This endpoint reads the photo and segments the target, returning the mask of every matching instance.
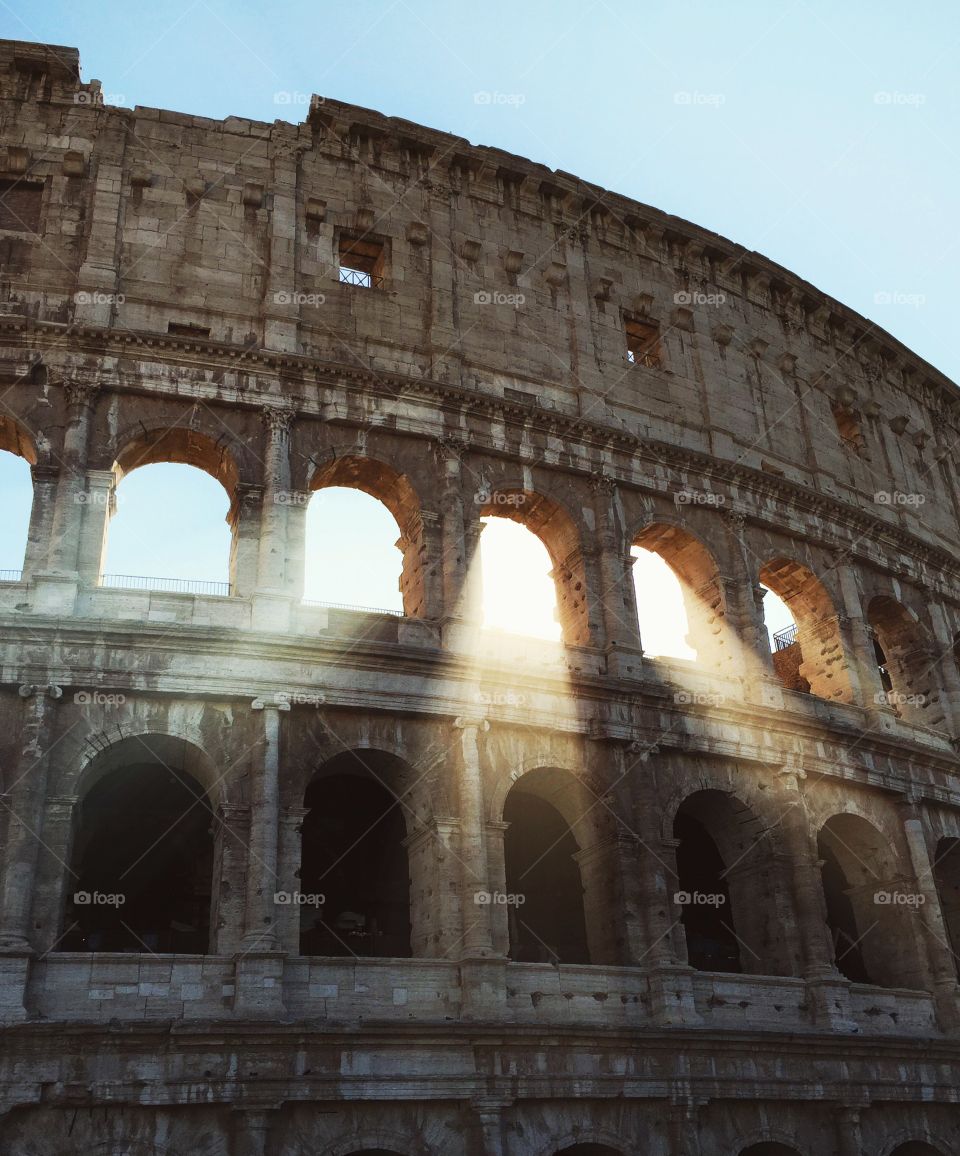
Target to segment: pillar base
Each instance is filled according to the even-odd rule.
[[[79,586],[79,576],[77,572],[68,572],[60,573],[48,571],[40,571],[33,575],[30,597],[31,609],[37,613],[58,616],[72,616],[75,610]]]
[[[283,973],[285,956],[280,951],[241,954],[235,957],[235,989],[233,1009],[235,1015],[242,1018],[261,1019],[284,1019],[286,1011],[283,1001]]]
[[[286,633],[290,631],[292,622],[293,596],[276,591],[258,590],[253,594],[251,622],[252,630],[275,633]]]
[[[30,1017],[25,1006],[25,995],[32,952],[28,947],[26,953],[16,949],[0,948],[0,1026],[24,1022]]]
[[[608,646],[605,652],[605,663],[607,675],[612,678],[637,680],[643,678],[643,669],[642,652],[638,649],[622,646]]]
[[[934,983],[934,998],[936,1010],[937,1021],[944,1034],[955,1036],[960,1034],[960,985],[954,980],[947,980]]]
[[[859,1028],[852,1015],[850,1001],[850,982],[837,973],[811,976],[806,979],[807,997],[814,1025],[819,1028],[838,1032],[857,1033]]]
[[[472,957],[463,959],[459,963],[462,1002],[461,1019],[468,1020],[503,1019],[506,1003],[506,959],[502,957]]]
[[[693,988],[694,969],[681,964],[662,964],[647,972],[651,1001],[651,1014],[655,1023],[663,1027],[682,1026],[694,1026],[702,1024],[702,1018],[696,1009]]]

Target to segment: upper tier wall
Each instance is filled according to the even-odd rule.
[[[508,154],[335,101],[316,98],[304,124],[218,121],[152,109],[106,107],[97,84],[81,84],[77,50],[0,40],[0,82],[7,209],[0,215],[0,311],[60,322],[166,333],[170,324],[199,326],[215,341],[298,354],[386,373],[408,373],[555,411],[786,479],[863,509],[947,548],[960,540],[954,446],[960,445],[955,386],[883,331],[766,259],[686,222]],[[382,288],[366,289],[338,283],[338,249],[347,234],[382,245]],[[660,368],[627,361],[626,323],[632,319],[660,327]]]

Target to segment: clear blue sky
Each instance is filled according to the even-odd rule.
[[[929,0],[911,5],[885,0],[695,0],[655,3],[624,0],[489,0],[479,5],[428,0],[356,0],[352,3],[290,2],[280,5],[204,0],[168,0],[154,7],[106,0],[96,5],[1,0],[0,34],[79,47],[84,79],[99,78],[108,99],[205,115],[301,120],[311,92],[357,103],[530,157],[701,224],[774,259],[879,324],[956,380],[960,375],[960,355],[955,348],[956,264],[960,257],[958,156],[960,8],[953,0]]]

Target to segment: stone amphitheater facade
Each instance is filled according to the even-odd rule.
[[[0,1153],[153,1156],[614,1156],[911,1156],[960,1152],[957,958],[960,937],[959,408],[956,386],[877,327],[769,260],[680,219],[512,155],[334,100],[313,98],[300,125],[107,106],[72,48],[0,41],[0,446],[29,462],[35,494],[23,569],[0,584],[0,863]],[[230,495],[230,591],[184,592],[104,584],[101,565],[116,485],[131,469],[152,462],[183,462],[212,474]],[[403,616],[304,603],[304,522],[308,495],[325,486],[355,486],[386,504],[401,530]],[[488,514],[505,514],[535,532],[551,555],[563,643],[518,642],[479,630],[475,555]],[[139,950],[85,897],[174,785],[189,793],[190,833],[160,878],[133,885],[188,897],[161,929],[134,923]],[[370,907],[308,922],[302,903],[351,814],[375,814],[379,791],[390,797],[369,875]],[[660,554],[682,581],[695,662],[643,655],[629,551],[637,544]],[[763,623],[764,586],[786,601],[798,629],[774,657]],[[521,863],[532,846],[552,866],[548,879]]]

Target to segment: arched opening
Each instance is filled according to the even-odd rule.
[[[226,447],[199,433],[178,427],[145,432],[126,445],[118,455],[114,467],[117,485],[104,547],[101,583],[106,586],[216,595],[229,595],[235,578],[237,547],[237,467]]]
[[[829,926],[835,947],[835,962],[839,971],[853,982],[892,987],[923,988],[924,978],[916,937],[915,919],[918,905],[911,898],[913,889],[898,866],[896,855],[873,824],[854,814],[834,814],[822,827],[818,839],[822,882]]]
[[[725,606],[716,562],[704,545],[686,530],[669,523],[651,523],[637,535],[632,552],[637,559],[633,571],[643,652],[697,660],[698,664],[718,671],[734,658],[725,622]]]
[[[635,588],[638,620],[644,655],[652,657],[664,657],[695,661],[698,653],[688,642],[689,628],[683,589],[675,573],[661,556],[648,550],[634,546],[631,552],[635,560],[632,571]]]
[[[941,1150],[926,1142],[913,1140],[899,1145],[890,1153],[890,1156],[945,1156]]]
[[[937,672],[940,657],[933,653],[929,638],[923,627],[906,608],[890,596],[883,595],[872,598],[867,607],[867,619],[873,634],[878,673],[886,701],[899,716],[909,722],[930,727],[940,727],[944,721]]]
[[[379,609],[412,617],[427,618],[430,601],[430,585],[434,577],[427,551],[419,500],[408,478],[383,463],[367,457],[346,454],[317,469],[309,485],[313,491],[332,491],[313,496],[307,510],[305,598],[309,601],[344,604],[349,607]],[[349,596],[330,598],[331,592]]]
[[[97,760],[87,778],[88,787],[77,806],[63,936],[57,949],[67,951],[206,953],[210,948],[212,871],[214,853],[210,806],[198,775],[208,778],[198,751],[183,742],[162,735],[122,740]]]
[[[783,936],[784,919],[790,917],[788,892],[774,863],[770,833],[741,801],[723,791],[708,789],[691,794],[681,803],[674,818],[673,835],[677,841],[677,887],[674,898],[685,933],[688,960],[697,970],[789,976],[795,970],[790,949]]]
[[[508,792],[502,816],[508,825],[504,838],[505,872],[510,955],[514,961],[583,964],[591,962],[587,933],[583,881],[577,857],[581,848],[565,813],[569,813],[577,792],[577,783],[567,772],[542,768],[522,776]]]
[[[954,956],[954,963],[960,978],[960,838],[946,837],[938,842],[933,866],[934,878],[950,947]]]
[[[771,1141],[754,1144],[742,1150],[739,1156],[801,1156],[797,1149],[781,1143]]]
[[[782,556],[765,563],[759,574],[760,583],[777,597],[786,608],[792,623],[774,630],[771,638],[774,668],[784,688],[809,693],[822,698],[851,703],[854,698],[836,611],[829,593],[808,567]],[[776,604],[767,605],[771,598],[769,593],[764,600],[765,617],[769,622],[776,614]]]
[[[557,1150],[556,1156],[622,1156],[621,1151],[606,1144],[587,1142],[577,1144]]]
[[[306,601],[345,608],[379,610],[401,615],[404,610],[400,579],[403,565],[399,530],[392,515],[384,504],[362,491],[343,487],[328,487],[314,494],[308,505],[306,519],[306,562],[304,596]]]
[[[300,890],[302,895],[300,949],[302,955],[386,957],[411,957],[410,874],[406,847],[407,771],[402,761],[384,752],[365,750],[340,754],[323,765],[310,782],[303,802],[308,811],[303,821]]]
[[[483,527],[479,547],[483,591],[481,611],[484,624],[527,635],[537,630],[540,637],[561,638],[568,645],[589,646],[590,632],[585,573],[577,528],[567,512],[555,501],[530,491],[514,489],[489,492],[480,510]],[[518,523],[529,535],[512,531],[503,521]]]
[[[33,442],[19,424],[9,418],[0,417],[0,503],[4,512],[4,532],[0,540],[0,581],[18,581],[22,575],[33,505],[33,482],[30,467],[38,462]]]
[[[537,537],[523,526],[503,517],[489,516],[482,519],[484,528],[480,541],[480,555],[483,596],[481,621],[484,628],[558,641],[562,633],[557,614],[556,592],[549,553]]]

